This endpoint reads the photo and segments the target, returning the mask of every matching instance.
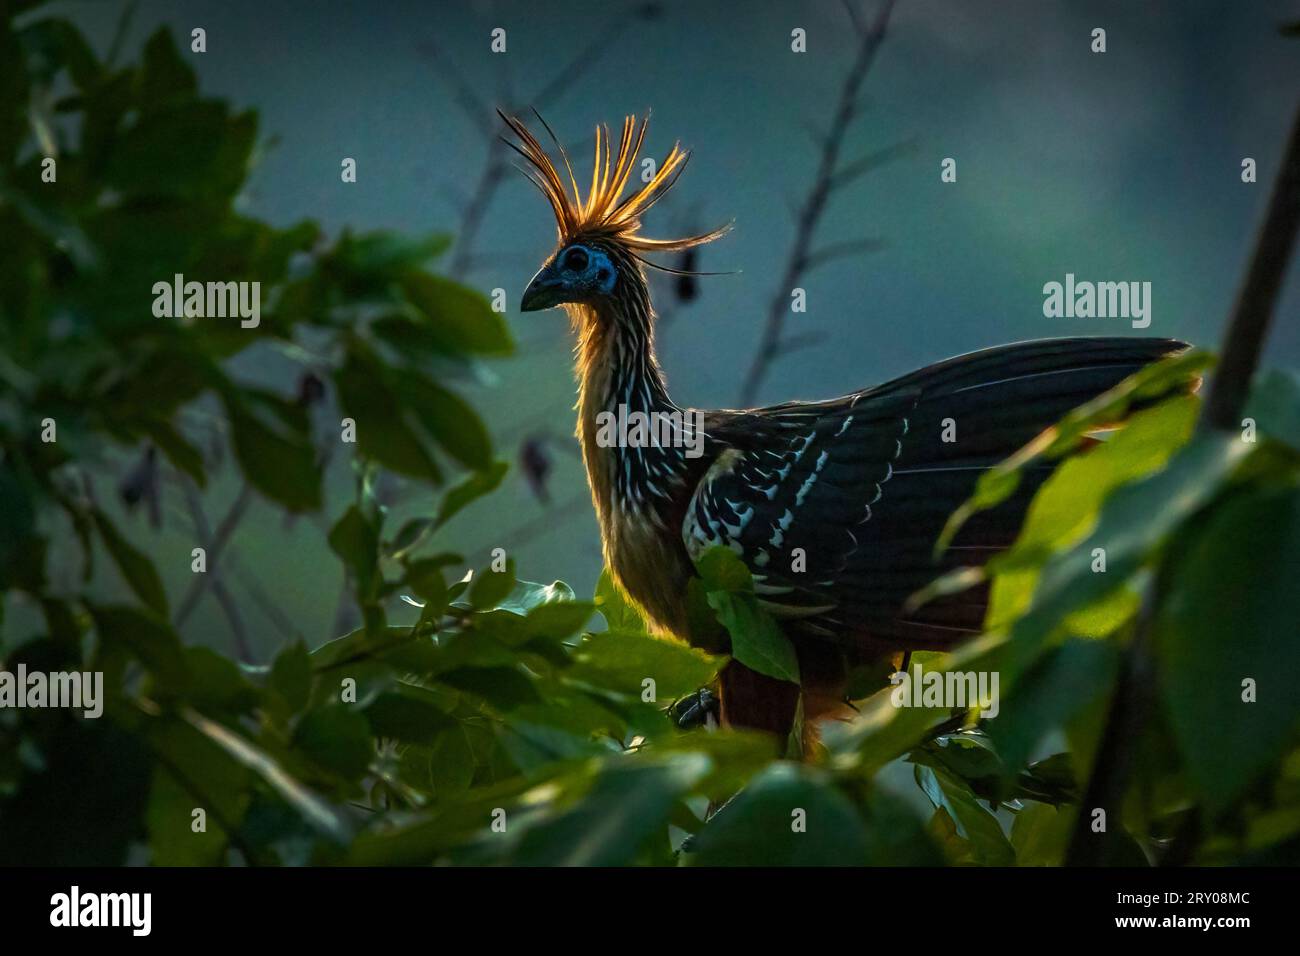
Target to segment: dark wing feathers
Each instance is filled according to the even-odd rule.
[[[1014,542],[1030,498],[1051,472],[1046,466],[1032,470],[1009,501],[968,521],[941,560],[933,559],[934,542],[951,513],[970,496],[977,478],[1068,412],[1151,362],[1187,347],[1168,339],[1074,338],[1021,343],[959,356],[863,392],[824,402],[795,402],[744,412],[718,412],[706,416],[706,430],[719,454],[690,501],[682,537],[693,558],[713,544],[729,545],[749,566],[761,596],[794,637],[911,647],[943,647],[981,628],[988,596],[981,587],[926,606],[904,618],[903,601],[944,571],[963,565],[978,565]]]

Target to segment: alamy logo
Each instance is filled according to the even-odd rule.
[[[15,672],[0,669],[0,708],[60,708],[81,709],[85,718],[94,719],[100,717],[103,711],[103,672],[57,672],[48,674],[40,671],[28,671],[25,664],[19,663]]]
[[[233,281],[215,282],[185,281],[183,274],[176,273],[172,282],[162,281],[155,283],[152,289],[154,297],[153,316],[160,318],[216,318],[239,317],[241,328],[256,328],[260,322],[260,282]]]
[[[982,718],[994,718],[1000,713],[998,672],[949,671],[924,670],[919,663],[913,666],[911,672],[896,672],[889,677],[894,688],[891,692],[891,701],[895,707],[913,707],[950,709],[963,709],[977,707]]]
[[[1064,284],[1053,280],[1043,286],[1043,315],[1050,318],[1129,318],[1133,328],[1148,328],[1151,323],[1151,281],[1126,281],[1076,282],[1074,273],[1067,273]]]
[[[629,410],[626,404],[619,403],[616,411],[602,411],[596,414],[596,443],[601,448],[613,448],[680,447],[686,449],[685,457],[694,459],[703,456],[704,427],[703,414],[700,410],[683,410],[643,412]]]
[[[56,893],[51,898],[50,925],[56,927],[131,927],[134,936],[148,936],[151,931],[151,893],[82,893],[77,885],[73,885],[68,893]]]

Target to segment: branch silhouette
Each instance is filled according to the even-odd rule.
[[[809,270],[830,260],[879,248],[880,241],[872,238],[856,239],[819,249],[814,248],[815,233],[832,194],[867,172],[910,151],[913,147],[910,141],[892,145],[841,166],[841,153],[847,131],[862,109],[861,88],[885,37],[895,0],[884,0],[872,22],[866,26],[850,1],[846,2],[859,42],[857,52],[843,83],[831,127],[825,135],[817,137],[821,145],[821,154],[812,186],[796,214],[795,235],[781,279],[774,292],[756,353],[744,378],[739,394],[739,404],[745,408],[754,405],[761,387],[772,367],[786,349],[785,322],[789,313],[789,295]]]
[[[1298,104],[1266,214],[1235,301],[1221,349],[1221,358],[1198,423],[1200,430],[1239,430],[1241,415],[1295,243],[1300,219],[1300,108]],[[1152,625],[1162,588],[1158,578],[1146,592],[1137,620],[1135,632],[1123,662],[1091,776],[1066,859],[1067,865],[1096,866],[1106,863],[1107,842],[1091,831],[1089,808],[1105,808],[1109,814],[1118,814],[1135,761],[1137,744],[1154,708],[1155,662],[1152,645]]]

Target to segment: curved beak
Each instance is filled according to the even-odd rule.
[[[530,281],[522,296],[520,307],[523,312],[543,310],[559,305],[565,299],[562,284],[551,264],[547,263]]]

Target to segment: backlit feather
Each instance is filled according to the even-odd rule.
[[[672,252],[715,240],[729,229],[729,225],[702,234],[672,239],[656,239],[640,235],[641,218],[675,183],[690,155],[676,142],[648,182],[624,196],[637,165],[648,127],[648,118],[638,122],[635,116],[625,116],[616,154],[608,127],[597,126],[590,190],[585,198],[581,196],[569,157],[556,140],[572,193],[566,189],[564,178],[538,139],[517,118],[500,114],[520,142],[506,142],[527,161],[529,178],[546,197],[555,215],[560,242],[569,242],[581,236],[611,238],[633,251]],[[551,129],[538,117],[549,134]]]

